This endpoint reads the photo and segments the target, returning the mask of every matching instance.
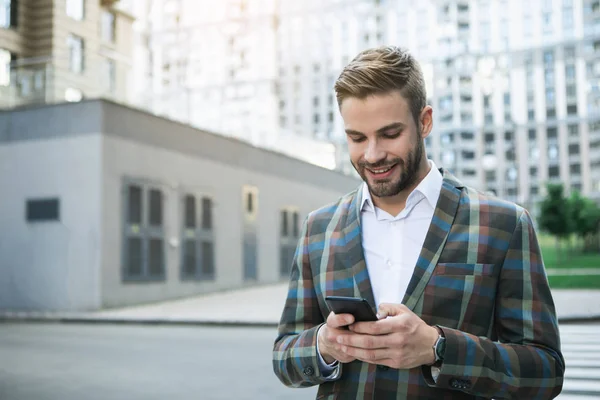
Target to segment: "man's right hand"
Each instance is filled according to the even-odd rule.
[[[336,314],[331,312],[328,317],[326,323],[319,329],[318,338],[319,351],[324,361],[328,364],[330,364],[337,360],[342,363],[347,363],[355,360],[356,359],[345,354],[340,350],[340,346],[337,341],[338,336],[343,335],[352,335],[352,332],[344,328],[354,322],[354,317],[350,314]]]

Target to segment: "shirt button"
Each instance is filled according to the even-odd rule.
[[[390,266],[391,268],[392,264],[391,260],[387,260],[387,261],[386,263],[389,268]]]

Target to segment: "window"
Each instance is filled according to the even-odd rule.
[[[557,137],[557,128],[555,127],[549,127],[551,128],[547,128],[547,138],[550,139],[556,139]]]
[[[84,6],[85,0],[66,0],[66,14],[70,17],[76,20],[83,20],[84,16]]]
[[[473,140],[474,138],[474,133],[472,132],[461,132],[461,139],[464,140]]]
[[[475,158],[475,152],[471,151],[467,151],[463,150],[462,153],[462,155],[463,159],[467,160],[471,160]]]
[[[181,265],[181,280],[215,280],[214,241],[215,243],[213,228],[213,201],[211,197],[204,196],[193,193],[188,193],[183,196],[182,202],[183,206],[183,215],[182,217],[183,225]]]
[[[550,166],[548,169],[548,174],[549,178],[559,178],[559,166]]]
[[[115,41],[116,26],[115,17],[114,13],[107,11],[103,11],[101,17],[101,37],[103,41],[114,43]]]
[[[0,0],[0,28],[11,28],[17,26],[18,8],[18,4],[17,0]]]
[[[572,105],[567,105],[567,115],[577,115],[577,105],[571,104]]]
[[[581,173],[581,165],[579,164],[574,164],[570,165],[570,173],[574,175],[580,175]]]
[[[60,215],[59,198],[52,198],[50,199],[32,199],[26,201],[26,222],[60,221]]]
[[[548,146],[548,158],[550,161],[554,161],[558,160],[559,154],[558,147],[556,144],[552,144]]]
[[[82,38],[72,34],[69,34],[67,38],[67,45],[69,53],[69,68],[71,72],[78,73],[82,73],[84,68],[84,43]]]
[[[580,151],[579,144],[570,144],[568,147],[569,155],[579,155],[580,153]]]
[[[569,124],[568,129],[569,136],[575,137],[579,136],[579,130],[578,125],[570,125]]]
[[[300,233],[299,224],[299,214],[296,208],[291,207],[287,207],[280,210],[281,227],[279,240],[280,244],[280,278],[289,278],[290,273],[296,248]]]
[[[536,136],[537,134],[535,129],[529,129],[528,132],[528,137],[530,141],[532,141],[536,140]]]
[[[104,83],[106,90],[106,92],[110,93],[114,93],[116,88],[116,68],[114,60],[106,59],[103,63],[103,71]]]
[[[129,281],[138,281],[165,280],[165,239],[163,215],[164,203],[164,195],[162,190],[149,184],[134,182],[124,182],[124,220],[125,218],[122,262],[123,279]]]
[[[0,48],[0,86],[8,86],[10,83],[10,75],[11,67],[10,65],[13,57],[11,53],[7,50]]]
[[[530,176],[533,177],[537,177],[538,170],[537,167],[530,167]]]

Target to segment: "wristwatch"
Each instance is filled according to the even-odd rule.
[[[435,357],[434,366],[441,366],[443,361],[446,347],[446,339],[443,332],[440,328],[436,327],[439,332],[438,338],[433,346],[434,353]]]

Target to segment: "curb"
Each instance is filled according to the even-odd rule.
[[[42,315],[0,315],[0,323],[26,323],[30,322],[41,323],[87,324],[127,325],[168,325],[191,326],[207,326],[230,327],[262,327],[277,328],[278,322],[260,321],[228,320],[205,320],[183,319],[153,318],[120,318],[110,317],[76,316]]]
[[[105,317],[83,316],[67,316],[40,314],[35,314],[29,315],[22,313],[16,314],[14,315],[0,314],[0,323],[26,323],[30,322],[45,323],[84,324],[130,325],[153,325],[198,326],[237,327],[277,328],[279,322],[259,321],[229,320],[206,320],[184,319],[154,318],[125,318]],[[591,323],[600,322],[600,314],[594,314],[587,316],[567,316],[558,318],[558,322],[564,324]]]

